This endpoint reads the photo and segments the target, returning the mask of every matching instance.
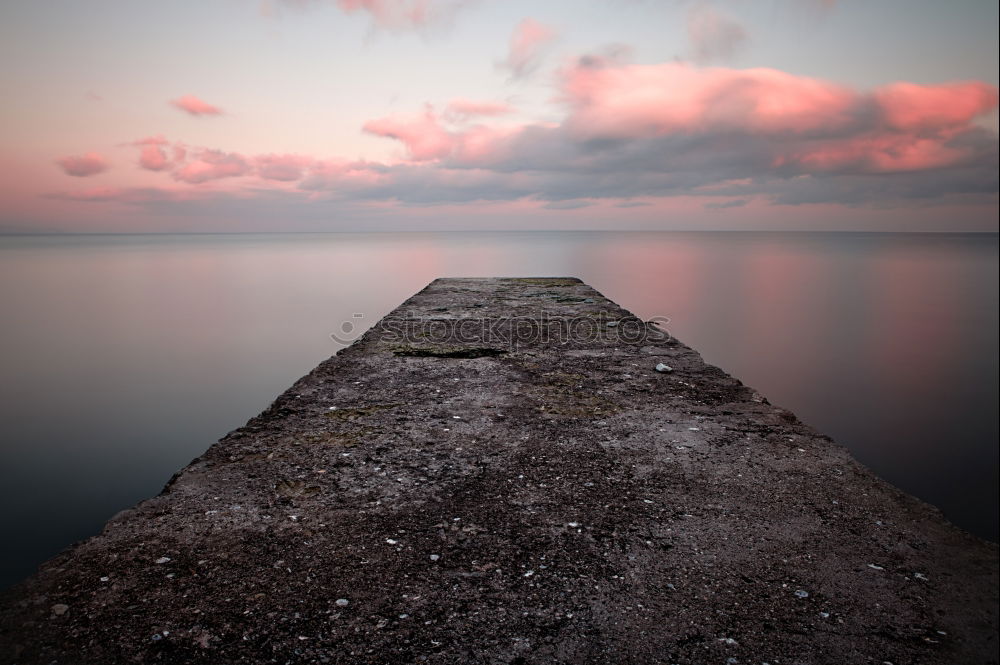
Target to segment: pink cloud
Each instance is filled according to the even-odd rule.
[[[141,148],[140,152],[139,163],[142,168],[152,171],[160,171],[167,170],[171,165],[164,148],[169,143],[162,135],[157,135],[138,140],[133,144]]]
[[[959,163],[972,153],[951,143],[959,134],[972,130],[971,120],[997,107],[997,89],[977,81],[925,86],[899,82],[867,94],[814,78],[797,76],[772,69],[699,68],[676,62],[650,65],[611,65],[590,57],[563,73],[563,95],[571,110],[564,125],[581,140],[650,138],[655,136],[733,134],[770,137],[774,165],[827,171],[846,168],[870,172],[904,171],[935,168]]]
[[[161,171],[166,169],[171,165],[165,152],[162,147],[155,145],[146,145],[141,148],[139,163],[142,168],[153,171]]]
[[[475,125],[457,134],[451,155],[456,163],[471,166],[489,166],[505,158],[509,158],[512,152],[517,150],[515,140],[521,136],[527,126],[521,125],[516,125],[508,127],[490,127],[482,125]]]
[[[209,149],[199,149],[194,152],[194,159],[187,164],[188,149],[181,143],[172,144],[160,134],[138,140],[131,144],[140,147],[139,165],[148,170],[170,172],[175,179],[190,184],[199,184],[210,181],[243,176],[255,176],[265,181],[280,182],[293,182],[301,180],[309,172],[331,168],[332,162],[323,162],[311,156],[292,154],[264,154],[251,156]],[[354,167],[345,166],[343,172],[353,171]]]
[[[441,125],[432,108],[427,106],[422,114],[416,116],[394,115],[370,121],[364,124],[363,130],[374,135],[397,139],[405,145],[411,159],[418,161],[424,161],[442,158],[450,154],[455,144],[455,138]]]
[[[995,187],[996,139],[972,121],[997,106],[996,88],[980,83],[931,86],[894,85],[868,92],[770,69],[701,68],[676,62],[636,66],[618,60],[591,56],[562,73],[562,97],[568,111],[561,123],[501,127],[482,125],[450,127],[428,107],[422,116],[385,118],[366,125],[367,131],[402,141],[415,165],[385,168],[376,191],[392,199],[418,202],[533,197],[548,201],[615,197],[676,196],[685,192],[714,192],[740,201],[756,197],[792,204],[838,201],[854,204],[876,200],[931,199],[961,193],[987,197]]]
[[[210,150],[206,149],[199,152],[194,160],[173,172],[173,178],[191,184],[199,184],[207,181],[249,175],[252,171],[251,163],[244,156],[237,153],[229,153],[218,150]]]
[[[370,15],[375,25],[381,28],[392,29],[418,29],[450,18],[469,3],[468,0],[337,0],[338,7],[346,13],[363,12]],[[301,0],[290,0],[295,4],[303,4]]]
[[[997,88],[981,82],[967,81],[931,86],[901,82],[883,87],[876,91],[874,97],[887,124],[893,128],[906,131],[931,129],[966,125],[975,117],[996,107],[998,102]]]
[[[414,26],[425,24],[429,16],[430,0],[337,0],[338,6],[344,11],[349,13],[359,11],[364,11],[369,13],[376,23],[384,27],[396,27],[406,25]]]
[[[580,135],[590,137],[623,138],[681,133],[733,131],[787,136],[805,134],[838,136],[867,130],[908,131],[942,131],[966,127],[972,119],[997,107],[997,89],[982,82],[965,82],[926,86],[900,82],[866,94],[819,79],[793,75],[773,69],[700,68],[676,62],[647,65],[612,65],[590,57],[563,72],[563,95],[571,110],[566,124]]]
[[[447,112],[454,117],[459,118],[466,118],[476,116],[486,116],[493,117],[508,114],[513,112],[514,108],[505,102],[485,101],[478,101],[461,98],[457,98],[450,101],[447,106]]]
[[[170,171],[185,161],[187,152],[184,146],[178,143],[174,145],[162,135],[153,135],[135,141],[130,144],[141,148],[138,160],[139,166],[144,169],[157,172]]]
[[[76,177],[89,177],[104,172],[109,168],[109,164],[103,156],[97,153],[91,152],[83,155],[75,156],[69,156],[58,159],[56,162],[63,170],[68,175]]]
[[[531,18],[524,18],[515,28],[510,39],[508,53],[506,59],[500,64],[509,70],[514,78],[522,78],[534,72],[539,67],[543,50],[556,38],[556,32],[551,28]]]
[[[157,135],[140,141],[144,166],[161,168],[178,181],[192,185],[240,177],[254,178],[252,192],[383,205],[445,205],[471,202],[527,200],[565,210],[586,202],[700,197],[714,209],[736,206],[735,200],[797,205],[836,202],[843,205],[884,204],[995,198],[997,149],[995,135],[975,123],[977,116],[997,107],[997,89],[977,82],[922,86],[900,83],[867,92],[771,69],[702,68],[676,62],[636,65],[617,57],[588,56],[563,70],[558,81],[564,117],[556,123],[512,124],[493,120],[510,109],[505,104],[454,98],[441,114],[429,105],[419,112],[373,119],[362,126],[366,132],[401,142],[407,159],[380,164],[294,154],[245,154],[200,148],[188,150]],[[238,197],[252,196],[241,181],[237,187],[230,183],[189,189],[204,192],[229,192]],[[122,196],[146,196],[140,190]],[[171,153],[175,162],[163,164]]]
[[[297,181],[302,178],[305,170],[314,162],[313,158],[291,154],[281,155],[270,154],[253,157],[253,161],[258,176],[262,179],[285,182]]]
[[[900,134],[870,134],[864,136],[822,143],[801,153],[780,156],[774,165],[793,164],[806,171],[814,173],[849,169],[864,172],[893,172],[925,170],[959,164],[967,156],[965,151],[949,146],[939,139]]]
[[[450,130],[446,128],[431,106],[427,106],[421,115],[396,115],[366,122],[363,128],[368,133],[398,140],[406,146],[408,158],[418,162],[451,159],[460,164],[471,166],[484,164],[494,161],[509,149],[511,139],[525,129],[523,125],[507,127],[491,127],[480,124]]]
[[[647,65],[609,66],[599,59],[587,58],[563,73],[563,93],[571,108],[570,128],[584,136],[621,138],[714,130],[735,130],[784,133],[796,133],[841,127],[852,122],[856,95],[850,90],[825,81],[792,75],[774,69],[758,68],[754,69],[700,68],[676,62]]]
[[[224,112],[219,108],[204,101],[193,95],[185,95],[170,102],[173,106],[194,116],[215,115],[220,115]]]

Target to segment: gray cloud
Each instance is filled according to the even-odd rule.
[[[542,206],[546,209],[555,210],[573,210],[588,207],[595,205],[594,201],[582,200],[565,200],[561,201],[552,201]]]
[[[689,12],[687,29],[693,58],[696,62],[705,63],[731,59],[746,47],[749,41],[749,36],[745,29],[735,20],[718,12],[706,4],[699,4]]]
[[[713,202],[706,203],[704,207],[708,209],[726,209],[746,206],[751,201],[748,199],[735,199],[726,201],[718,202],[713,201]]]

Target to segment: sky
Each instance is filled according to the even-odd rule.
[[[921,0],[364,0],[8,0],[0,4],[0,168],[0,233],[340,231],[552,229],[701,230],[998,231],[998,15],[997,2]]]

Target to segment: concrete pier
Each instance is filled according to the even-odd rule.
[[[838,445],[717,368],[651,323],[644,322],[573,278],[437,279],[347,348],[298,381],[267,410],[218,442],[174,477],[161,494],[111,519],[102,533],[64,552],[0,598],[0,663],[663,663],[694,664],[997,663],[997,547],[951,526],[937,510],[879,479]]]

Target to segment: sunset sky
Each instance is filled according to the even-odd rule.
[[[484,229],[737,229],[997,231],[998,173],[997,113],[998,45],[996,1],[884,0],[876,1],[492,0],[22,0],[0,4],[0,83],[2,87],[0,232],[191,232]]]

